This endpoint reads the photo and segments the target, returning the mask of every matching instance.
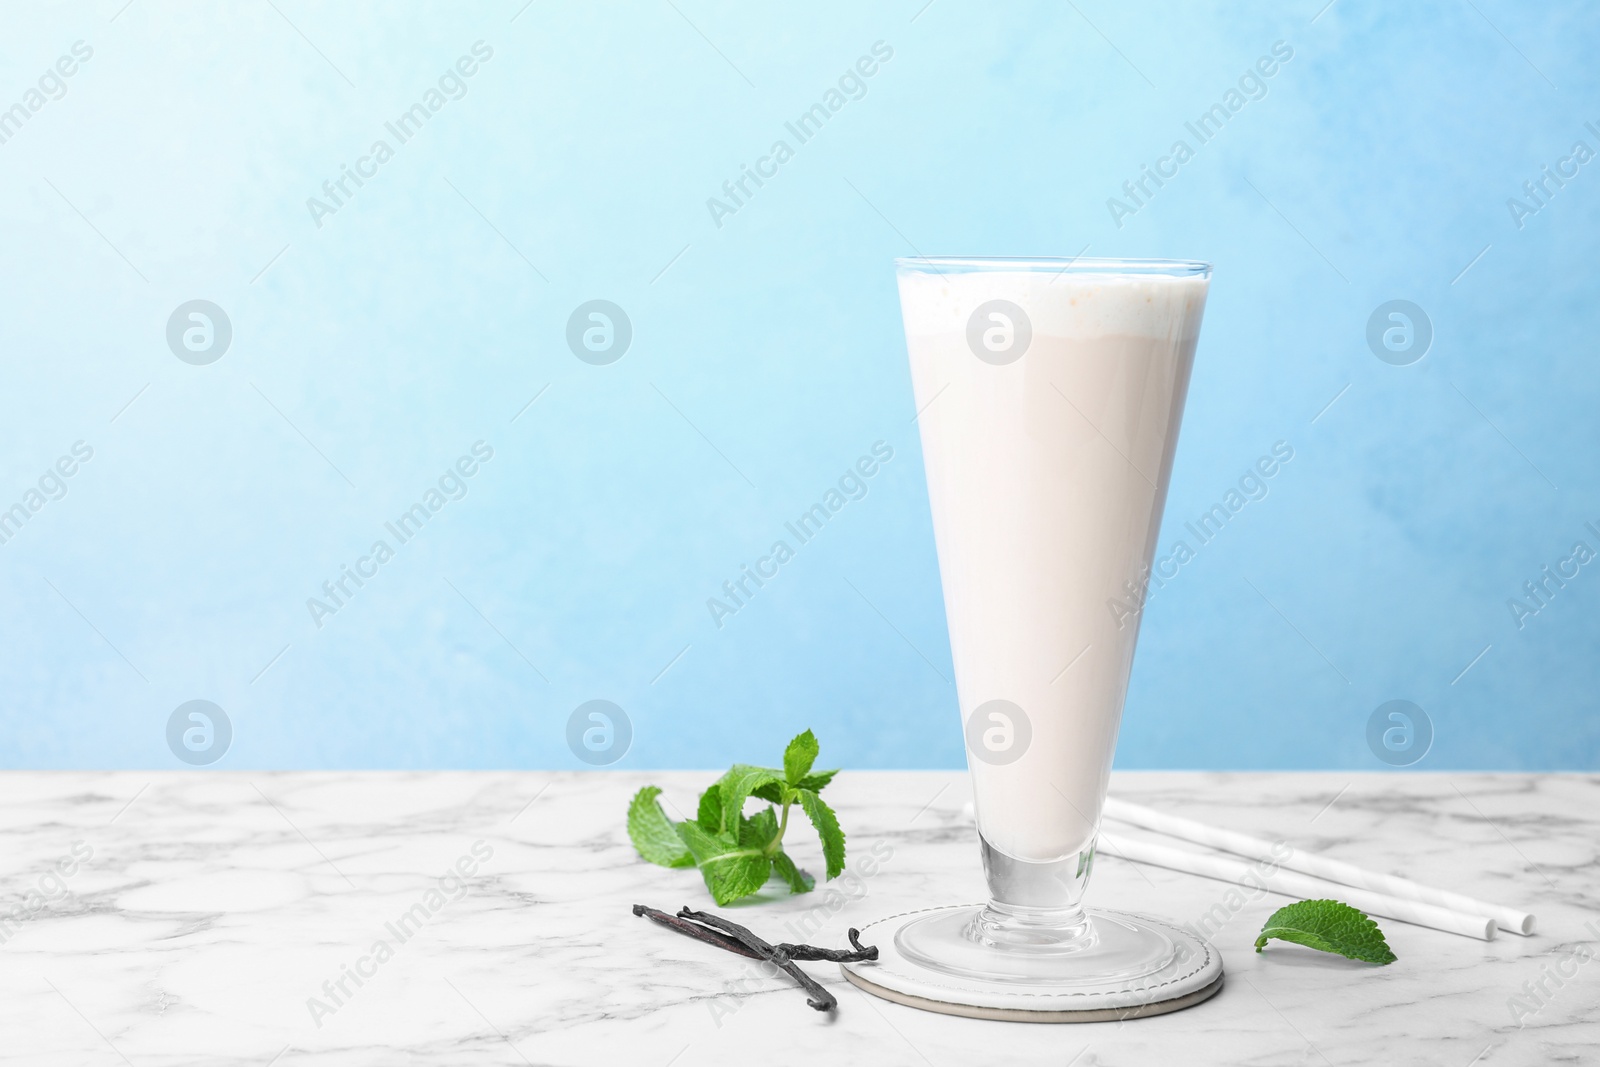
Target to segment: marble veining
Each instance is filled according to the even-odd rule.
[[[1144,803],[1536,911],[1539,935],[1480,942],[1383,920],[1399,963],[1378,969],[1284,945],[1253,953],[1253,934],[1285,897],[1239,898],[1224,883],[1101,857],[1089,902],[1207,924],[1227,966],[1227,987],[1213,1000],[1187,1011],[1138,1021],[1070,1026],[990,1023],[924,1013],[874,999],[846,983],[832,964],[807,965],[841,1000],[833,1018],[812,1012],[790,982],[763,978],[751,964],[633,918],[630,904],[709,906],[696,873],[655,868],[634,857],[622,825],[627,799],[640,784],[655,782],[681,811],[714,776],[708,773],[14,773],[1,774],[0,1062],[107,1065],[586,1064],[795,1063],[952,1064],[1511,1064],[1576,1063],[1600,1060],[1600,901],[1600,775],[1131,772],[1114,776],[1114,793]],[[851,870],[805,897],[768,889],[760,902],[728,910],[772,940],[841,941],[846,928],[898,911],[984,896],[963,772],[845,772],[828,791],[850,836]],[[793,850],[803,867],[820,870],[819,852],[802,831]],[[871,852],[879,861],[870,877],[856,863]]]

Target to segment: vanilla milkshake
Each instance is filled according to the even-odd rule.
[[[997,903],[1042,908],[1076,907],[1087,877],[1133,658],[1139,614],[1113,608],[1143,587],[1157,536],[1210,275],[1206,264],[1142,261],[916,260],[899,261],[899,285],[962,718],[986,864]]]

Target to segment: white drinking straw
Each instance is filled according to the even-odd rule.
[[[1121,858],[1248,886],[1261,886],[1271,892],[1308,899],[1337,898],[1366,913],[1483,940],[1494,940],[1496,923],[1492,918],[1402,899],[1366,889],[1334,885],[1295,871],[1280,869],[1269,875],[1259,872],[1253,864],[1213,854],[1200,854],[1125,837],[1110,838],[1102,834],[1097,845],[1100,851]]]
[[[1535,932],[1535,916],[1525,912],[1475,899],[1466,895],[1424,885],[1396,876],[1378,872],[1296,848],[1287,859],[1277,859],[1272,842],[1246,834],[1219,828],[1107,796],[1104,808],[1107,817],[1147,828],[1191,843],[1216,848],[1252,859],[1261,860],[1343,885],[1370,890],[1393,897],[1472,915],[1490,916],[1499,929],[1525,936]]]

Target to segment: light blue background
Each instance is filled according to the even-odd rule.
[[[0,552],[0,762],[12,767],[179,767],[163,736],[172,709],[198,697],[225,707],[236,735],[219,767],[575,767],[564,725],[579,702],[606,697],[628,710],[635,737],[619,768],[774,760],[788,735],[814,726],[829,766],[958,766],[962,758],[942,603],[890,260],[913,253],[1207,257],[1217,269],[1172,484],[1163,550],[1279,439],[1296,457],[1150,604],[1118,755],[1119,767],[1381,768],[1364,741],[1368,715],[1394,697],[1426,708],[1438,736],[1419,769],[1600,767],[1600,565],[1587,568],[1519,630],[1506,601],[1600,523],[1596,278],[1600,162],[1590,164],[1519,230],[1505,202],[1600,122],[1595,65],[1600,18],[1590,6],[1507,2],[1223,4],[827,3],[437,4],[395,21],[301,0],[202,7],[108,3],[8,9],[0,46],[0,107],[10,106],[78,39],[95,54],[1,149],[0,506],[13,502],[79,438],[95,456]],[[719,631],[705,603],[878,439],[896,451],[869,489]],[[316,628],[305,603],[480,438],[495,457],[345,608]],[[1281,39],[1295,55],[1147,206],[1117,228],[1105,203]],[[305,204],[480,39],[494,58],[335,215],[315,226]],[[879,40],[894,56],[737,214],[715,226],[705,204]],[[1393,297],[1424,306],[1437,334],[1420,363],[1391,367],[1366,348],[1368,314]],[[625,307],[635,338],[620,363],[590,367],[564,344],[568,314],[593,297]],[[195,297],[224,307],[235,337],[219,363],[191,367],[166,348],[167,316]]]

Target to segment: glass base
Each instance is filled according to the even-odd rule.
[[[1159,919],[1110,911],[1073,909],[1067,914],[1014,909],[992,903],[937,908],[887,917],[869,924],[860,932],[864,942],[880,946],[879,960],[841,965],[850,981],[872,994],[926,1010],[971,1017],[1046,1022],[1081,1022],[1134,1018],[1182,1009],[1211,997],[1222,985],[1223,965],[1214,945],[1190,931]]]
[[[1088,913],[1077,908],[1063,916],[1009,909],[993,903],[982,907],[942,909],[905,925],[895,935],[896,946],[909,961],[938,972],[993,981],[1073,987],[1133,986],[1179,961],[1180,945],[1159,927],[1132,916]]]

